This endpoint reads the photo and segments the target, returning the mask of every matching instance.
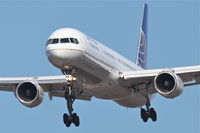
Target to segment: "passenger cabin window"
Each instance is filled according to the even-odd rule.
[[[69,38],[61,38],[60,41],[60,43],[70,43]]]
[[[52,39],[52,40],[51,44],[55,44],[59,43],[59,39]]]

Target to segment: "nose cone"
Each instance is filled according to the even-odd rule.
[[[51,49],[53,50],[48,50],[47,49],[46,54],[49,60],[52,64],[60,69],[64,70],[76,66],[77,62],[79,62],[83,55],[83,51],[74,49]]]
[[[77,66],[77,62],[79,62],[85,51],[87,46],[85,44],[86,37],[84,34],[77,30],[70,28],[63,28],[55,31],[51,34],[48,41],[47,40],[46,50],[46,54],[49,60],[52,64],[60,69],[65,70],[70,68],[68,67],[72,67]]]

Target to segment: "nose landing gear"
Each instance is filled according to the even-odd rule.
[[[76,113],[73,113],[73,105],[72,107],[74,100],[75,102],[75,97],[73,93],[71,85],[69,85],[66,87],[65,94],[65,98],[67,102],[67,107],[69,114],[66,114],[66,112],[63,116],[63,121],[66,126],[67,127],[71,127],[69,126],[73,123],[77,128],[80,124],[80,120]]]
[[[67,127],[71,127],[69,126],[73,123],[77,128],[80,124],[80,121],[79,116],[75,113],[73,113],[73,102],[75,101],[76,97],[75,98],[75,93],[72,87],[73,85],[73,81],[75,80],[75,76],[74,78],[71,74],[72,71],[62,71],[65,76],[66,76],[67,84],[65,88],[65,98],[67,102],[67,109],[69,113],[70,114],[64,113],[63,116],[63,121],[66,126]]]

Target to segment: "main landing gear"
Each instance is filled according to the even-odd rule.
[[[72,85],[73,87],[73,82],[75,79],[71,74],[72,71],[62,71],[64,75],[65,75],[67,80],[67,84],[65,88],[65,98],[67,102],[67,108],[69,113],[68,114],[66,113],[63,114],[63,121],[66,126],[67,127],[71,127],[69,126],[73,123],[77,128],[80,124],[80,121],[79,116],[75,113],[73,113],[73,102],[74,102],[76,98],[75,96],[75,92],[73,90]]]
[[[146,110],[143,108],[141,108],[141,117],[144,122],[147,122],[149,118],[153,119],[151,120],[155,122],[157,119],[157,115],[155,110],[153,109],[155,108],[151,108]]]
[[[157,119],[157,114],[155,110],[153,109],[155,108],[150,108],[151,104],[150,103],[149,95],[147,91],[148,87],[147,88],[148,84],[147,83],[145,90],[146,90],[145,94],[143,94],[146,99],[146,110],[143,108],[141,108],[141,112],[139,113],[141,113],[141,117],[144,122],[147,122],[149,118],[153,119],[151,120],[155,122]]]

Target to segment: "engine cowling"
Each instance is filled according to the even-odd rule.
[[[35,82],[30,81],[26,81],[21,83],[16,87],[15,94],[15,95],[17,98],[24,106],[29,107],[31,108],[40,105],[43,100],[44,94],[43,90],[39,84]]]
[[[155,87],[158,92],[159,93],[163,96],[167,98],[174,98],[178,96],[182,93],[183,89],[183,83],[180,77],[172,72],[162,72],[160,73],[155,77],[154,82]]]

